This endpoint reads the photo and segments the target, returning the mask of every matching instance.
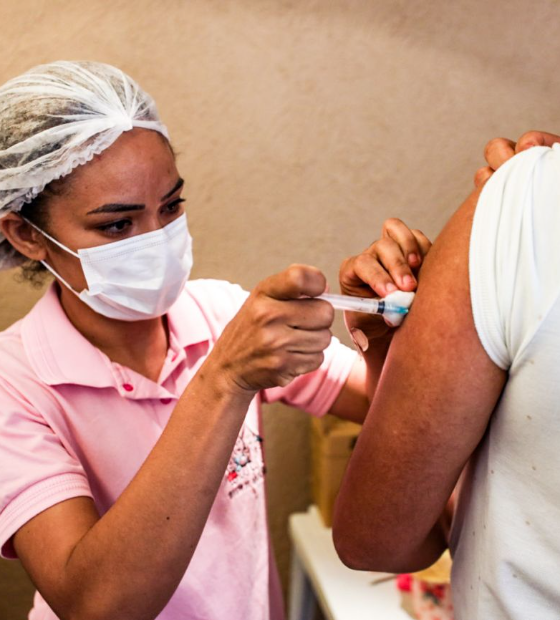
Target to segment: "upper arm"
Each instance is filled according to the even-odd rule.
[[[51,506],[28,521],[16,532],[13,542],[19,559],[36,587],[47,602],[63,618],[63,610],[67,608],[69,588],[74,592],[78,591],[80,584],[75,583],[69,584],[65,579],[65,568],[74,549],[80,540],[100,519],[92,499],[88,497],[76,497]]]
[[[64,583],[64,568],[74,546],[98,518],[86,474],[77,457],[47,422],[44,416],[55,405],[40,388],[29,380],[22,381],[20,375],[18,387],[0,377],[0,543],[3,556],[10,558],[18,557],[45,599],[56,609],[61,609],[62,597],[70,591]],[[14,362],[11,369],[16,373],[20,370]]]
[[[535,148],[514,157],[496,172],[479,195],[476,191],[455,214],[433,246],[422,269],[416,301],[404,325],[395,336],[372,406],[350,463],[335,515],[335,539],[341,552],[351,563],[366,567],[419,568],[433,561],[446,543],[436,523],[464,465],[482,439],[508,375],[523,367],[525,353],[544,318],[560,297],[558,230],[560,226],[560,146],[553,148]]]
[[[492,362],[482,346],[476,331],[471,310],[468,261],[471,224],[478,197],[476,193],[469,198],[448,223],[428,255],[421,272],[416,299],[409,316],[394,337],[372,405],[346,474],[335,515],[335,539],[340,552],[352,564],[368,567],[406,560],[399,553],[414,553],[430,535],[457,481],[463,466],[482,438],[505,381],[506,373]],[[442,549],[442,540],[435,540],[418,564],[430,563]]]

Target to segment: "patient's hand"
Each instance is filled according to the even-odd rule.
[[[484,155],[487,165],[478,169],[475,175],[474,181],[477,188],[481,188],[497,169],[504,163],[516,154],[529,148],[536,146],[551,146],[555,143],[560,141],[559,135],[538,131],[530,131],[525,133],[515,142],[506,138],[495,138],[489,141],[485,146]]]
[[[415,291],[417,285],[416,274],[431,246],[429,239],[420,230],[411,230],[400,220],[394,218],[384,221],[382,237],[360,254],[343,261],[339,274],[340,287],[343,294],[362,297],[383,297],[399,289],[403,291]],[[358,313],[346,312],[345,319],[347,327],[363,350],[365,341],[387,336],[391,329],[380,317]],[[362,332],[356,339],[356,330]]]

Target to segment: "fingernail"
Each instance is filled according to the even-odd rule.
[[[415,284],[415,281],[413,277],[409,275],[405,275],[407,276],[404,276],[403,281],[404,286],[411,286]]]
[[[418,254],[414,253],[410,253],[408,256],[408,262],[411,263],[416,263],[420,261]]]
[[[388,283],[385,287],[387,292],[390,293],[396,291],[397,289],[396,285],[392,283]]]
[[[351,337],[353,341],[357,348],[363,352],[367,351],[369,345],[369,341],[364,332],[357,328],[352,328],[350,332]]]

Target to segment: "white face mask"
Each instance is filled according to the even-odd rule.
[[[27,222],[57,245],[80,260],[88,288],[78,293],[52,268],[44,261],[40,261],[61,282],[96,312],[109,318],[127,321],[135,321],[163,316],[177,300],[189,277],[193,262],[192,253],[192,239],[188,231],[186,216],[181,216],[163,228],[118,241],[73,252],[33,224]]]

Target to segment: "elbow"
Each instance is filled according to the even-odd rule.
[[[370,556],[366,557],[352,538],[333,526],[333,540],[336,552],[344,565],[353,570],[372,570]]]
[[[391,546],[381,545],[372,537],[366,538],[333,526],[333,540],[336,551],[343,564],[353,570],[397,573],[408,572],[400,558],[399,550]]]
[[[393,528],[375,527],[360,527],[359,520],[345,519],[336,513],[333,524],[333,542],[337,553],[341,561],[349,568],[355,570],[393,573],[397,574],[413,572],[426,568],[437,558],[427,558],[425,553],[417,551],[418,547],[411,540],[407,532],[397,531]]]
[[[353,570],[382,570],[377,567],[379,557],[376,547],[374,537],[364,535],[365,526],[360,518],[356,516],[357,512],[345,504],[345,498],[342,492],[337,499],[334,511],[332,529],[333,543],[338,556],[345,566]]]
[[[376,541],[373,537],[367,539],[337,530],[333,526],[333,540],[336,551],[343,564],[352,570],[382,572],[397,574],[417,572],[426,568],[432,564],[435,559],[427,560],[396,544]]]
[[[332,534],[335,549],[341,561],[350,569],[364,571],[389,571],[387,564],[386,550],[379,545],[378,534],[360,524],[359,519],[347,518],[335,509]]]
[[[333,542],[337,553],[342,562],[349,568],[355,570],[393,573],[397,574],[415,572],[426,568],[436,561],[447,545],[438,522],[426,530],[426,524],[411,516],[409,511],[399,510],[399,506],[388,506],[380,502],[364,505],[364,501],[359,501],[359,494],[343,487],[335,504],[333,523]]]

